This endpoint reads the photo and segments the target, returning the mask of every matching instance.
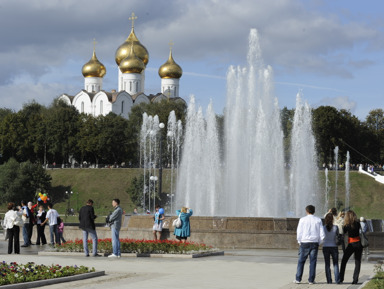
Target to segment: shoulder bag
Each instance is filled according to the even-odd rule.
[[[182,224],[182,222],[180,218],[181,214],[181,212],[178,217],[178,218],[173,221],[173,227],[180,228]]]
[[[363,231],[361,229],[359,230],[360,240],[361,244],[363,248],[365,248],[369,246],[369,243],[367,238]]]

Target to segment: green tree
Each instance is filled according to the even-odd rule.
[[[2,203],[12,201],[19,204],[22,199],[29,201],[36,201],[36,191],[49,191],[51,184],[51,178],[40,164],[36,163],[32,163],[28,161],[23,163],[19,163],[12,157],[8,162],[0,166],[0,202]]]
[[[374,140],[372,144],[371,142],[371,148],[375,153],[374,161],[375,159],[376,163],[382,163],[384,160],[384,113],[383,109],[375,109],[370,111],[367,117],[365,122],[368,128],[372,133],[374,136]]]
[[[77,134],[79,130],[78,125],[79,113],[74,106],[70,106],[61,101],[56,101],[49,109],[47,117],[45,119],[44,126],[46,142],[46,148],[51,158],[51,162],[61,163],[65,163],[69,161],[69,157],[73,157],[77,155],[80,155],[77,150],[76,141]]]

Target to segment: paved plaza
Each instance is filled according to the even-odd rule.
[[[40,256],[36,253],[44,248],[39,246],[32,246],[28,248],[21,248],[21,255],[10,255],[6,254],[7,245],[5,241],[0,241],[0,261],[25,263],[32,261],[38,264],[82,265],[93,267],[99,271],[105,271],[106,275],[101,277],[46,286],[40,288],[60,289],[66,286],[73,288],[136,288],[154,288],[158,289],[165,288],[232,288],[283,289],[300,288],[342,288],[356,289],[361,287],[362,283],[372,275],[375,262],[369,262],[365,259],[362,266],[358,285],[351,285],[354,264],[353,256],[348,264],[345,279],[345,284],[339,285],[327,285],[324,270],[324,263],[321,250],[319,252],[319,259],[317,265],[317,275],[316,280],[317,284],[309,285],[306,281],[308,277],[309,265],[307,260],[303,278],[303,284],[297,285],[292,283],[296,272],[297,260],[297,250],[225,250],[225,256],[215,256],[191,259],[171,258],[145,258],[123,257],[119,259],[112,259],[105,257]],[[375,252],[372,256],[379,256],[382,252]]]

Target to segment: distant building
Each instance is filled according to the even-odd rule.
[[[102,90],[103,82],[103,78],[106,74],[106,68],[98,59],[94,48],[91,59],[82,66],[82,73],[84,77],[84,88],[80,92],[73,96],[66,94],[62,94],[59,98],[67,103],[76,107],[79,112],[89,114],[94,116],[105,115],[112,112],[127,119],[132,106],[142,103],[158,102],[164,99],[168,99],[174,101],[185,101],[179,97],[179,81],[182,75],[182,68],[174,61],[171,47],[168,59],[159,69],[158,73],[161,79],[161,89],[159,93],[155,95],[147,95],[144,93],[145,83],[145,72],[146,66],[149,60],[149,55],[147,50],[140,42],[136,36],[134,30],[134,21],[137,17],[132,12],[132,28],[130,34],[123,44],[118,47],[115,54],[115,60],[119,70],[118,77],[118,89],[107,92]]]

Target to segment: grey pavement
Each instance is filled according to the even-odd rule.
[[[61,288],[68,286],[75,288],[154,288],[158,289],[165,288],[238,288],[279,289],[302,288],[344,288],[355,289],[360,288],[363,282],[373,275],[374,262],[370,262],[365,258],[362,264],[359,285],[351,285],[354,263],[353,258],[348,262],[344,285],[328,285],[325,278],[323,257],[320,249],[317,267],[316,284],[310,285],[306,282],[308,278],[309,264],[307,260],[303,278],[303,283],[298,285],[292,283],[295,277],[297,262],[297,250],[264,249],[254,250],[225,250],[225,256],[215,256],[192,259],[164,258],[146,258],[124,257],[117,259],[112,259],[105,257],[42,256],[36,254],[40,250],[44,250],[43,246],[33,246],[26,248],[21,248],[21,254],[6,255],[7,243],[0,240],[0,261],[10,262],[15,261],[19,263],[34,262],[38,264],[82,265],[94,268],[99,271],[105,271],[106,275],[101,277],[46,286],[39,288]],[[382,252],[373,252],[372,256],[383,255]]]

